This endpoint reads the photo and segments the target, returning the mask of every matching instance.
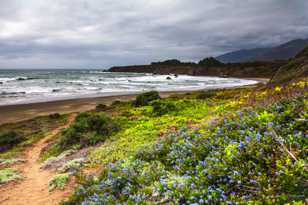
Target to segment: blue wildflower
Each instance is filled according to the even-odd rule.
[[[206,166],[206,161],[204,160],[205,161],[200,161],[200,165],[204,167]]]
[[[259,132],[256,134],[256,137],[257,141],[260,141],[262,136]]]
[[[250,143],[252,141],[252,137],[251,136],[247,136],[246,138],[246,142]]]
[[[238,146],[239,149],[241,149],[245,148],[245,145],[241,140]]]

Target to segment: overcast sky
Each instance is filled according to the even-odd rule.
[[[275,45],[297,38],[308,38],[308,0],[303,0],[2,0],[0,8],[0,68],[107,68],[113,65],[141,64],[153,61],[175,58],[185,61],[196,61],[207,56],[215,56],[225,52],[239,49]]]

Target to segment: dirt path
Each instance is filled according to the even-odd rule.
[[[49,182],[55,174],[49,171],[40,169],[41,164],[38,161],[40,154],[41,150],[47,145],[49,139],[53,137],[57,134],[63,129],[67,128],[75,119],[75,115],[71,115],[65,125],[54,130],[49,135],[27,150],[24,157],[27,161],[23,164],[17,167],[18,170],[20,170],[24,178],[23,180],[16,184],[10,184],[2,189],[0,189],[0,204],[11,205],[52,205],[57,204],[63,199],[68,196],[72,188],[68,188],[64,190],[57,190],[50,192],[48,188],[48,184]]]

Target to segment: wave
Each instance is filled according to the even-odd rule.
[[[4,92],[0,92],[0,96],[7,97],[15,97],[23,95],[26,95],[26,92],[8,92],[2,91]]]

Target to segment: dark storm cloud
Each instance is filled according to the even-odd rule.
[[[46,67],[72,67],[97,68],[108,67],[112,65],[138,64],[170,58],[177,58],[189,61],[195,61],[201,58],[237,49],[274,45],[297,38],[308,38],[308,2],[301,0],[248,0],[244,1],[236,0],[130,0],[123,1],[107,0],[76,0],[72,1],[62,0],[12,0],[4,2],[0,8],[0,68],[13,67],[35,68]]]

